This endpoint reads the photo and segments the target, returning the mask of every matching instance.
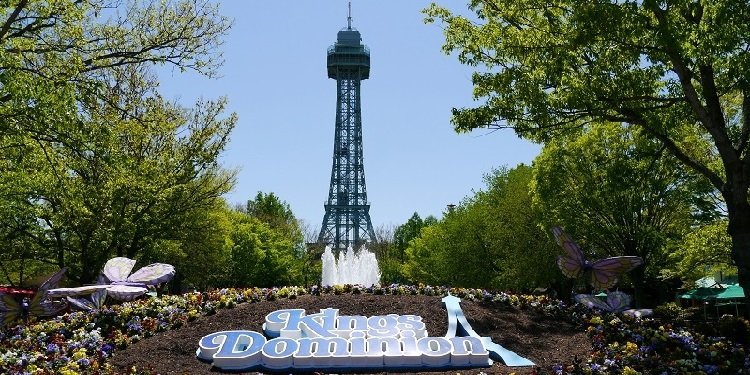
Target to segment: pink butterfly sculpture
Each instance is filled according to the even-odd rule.
[[[107,261],[103,270],[103,277],[100,277],[99,285],[93,285],[74,288],[59,288],[50,290],[48,295],[56,297],[78,296],[79,295],[91,294],[103,289],[107,290],[107,295],[116,300],[125,301],[130,301],[146,293],[149,286],[153,286],[167,282],[171,280],[175,274],[175,270],[172,265],[161,263],[156,263],[143,267],[131,274],[136,261],[125,257],[116,257]]]
[[[27,322],[30,316],[44,317],[51,316],[55,316],[67,307],[66,303],[61,301],[51,301],[46,298],[47,291],[58,285],[68,268],[62,268],[51,276],[43,283],[32,297],[21,296],[20,300],[11,294],[0,293],[0,316],[2,320],[0,323],[0,327],[10,324],[19,319]]]
[[[607,293],[606,302],[593,295],[583,294],[576,295],[574,298],[576,302],[583,304],[590,308],[594,308],[608,312],[619,313],[628,309],[632,298],[627,293],[616,291]]]
[[[557,264],[565,276],[569,278],[576,278],[582,275],[587,275],[589,283],[595,288],[600,289],[609,289],[617,283],[619,275],[623,273],[631,270],[642,264],[643,260],[639,257],[633,256],[622,256],[607,258],[593,262],[588,261],[584,258],[582,250],[562,228],[555,226],[552,231],[558,244],[562,247],[566,254],[557,257]]]

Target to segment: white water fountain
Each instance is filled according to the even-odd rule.
[[[365,286],[370,286],[374,284],[378,284],[380,280],[380,273],[376,257],[374,253],[368,251],[364,246],[356,253],[351,247],[339,254],[338,261],[329,246],[327,246],[322,256],[322,285],[332,286],[330,285],[357,284]]]

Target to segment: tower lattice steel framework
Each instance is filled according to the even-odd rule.
[[[362,80],[369,78],[370,64],[370,56],[369,49],[361,43],[361,34],[351,27],[351,9],[350,9],[347,28],[338,32],[336,43],[327,49],[327,65],[328,77],[337,80],[337,99],[334,144],[333,161],[328,199],[324,205],[325,213],[318,241],[340,251],[349,247],[357,248],[363,244],[376,240],[369,213],[370,204],[367,200],[363,158],[360,85]]]

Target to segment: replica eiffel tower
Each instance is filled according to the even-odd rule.
[[[328,77],[337,80],[337,93],[333,161],[328,199],[324,205],[325,213],[317,242],[326,244],[336,250],[344,250],[350,247],[356,249],[364,244],[376,240],[369,213],[370,204],[367,200],[363,159],[360,82],[370,77],[370,56],[369,49],[361,43],[361,34],[351,26],[351,4],[349,4],[348,26],[337,33],[337,42],[327,49],[327,65]]]

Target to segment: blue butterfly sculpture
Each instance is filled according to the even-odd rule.
[[[557,264],[565,276],[569,278],[577,278],[583,275],[588,278],[588,282],[595,288],[600,289],[606,289],[610,288],[616,284],[620,275],[633,269],[642,264],[643,260],[639,257],[633,256],[620,256],[607,258],[593,262],[586,260],[581,249],[562,228],[555,226],[552,231],[557,242],[563,249],[566,253],[557,258]]]
[[[9,294],[0,293],[0,317],[2,317],[1,327],[11,324],[18,320],[23,320],[25,324],[31,316],[40,317],[55,316],[67,307],[66,302],[48,300],[46,296],[48,290],[57,286],[66,272],[67,268],[63,268],[44,281],[32,298],[24,297],[18,298]]]

